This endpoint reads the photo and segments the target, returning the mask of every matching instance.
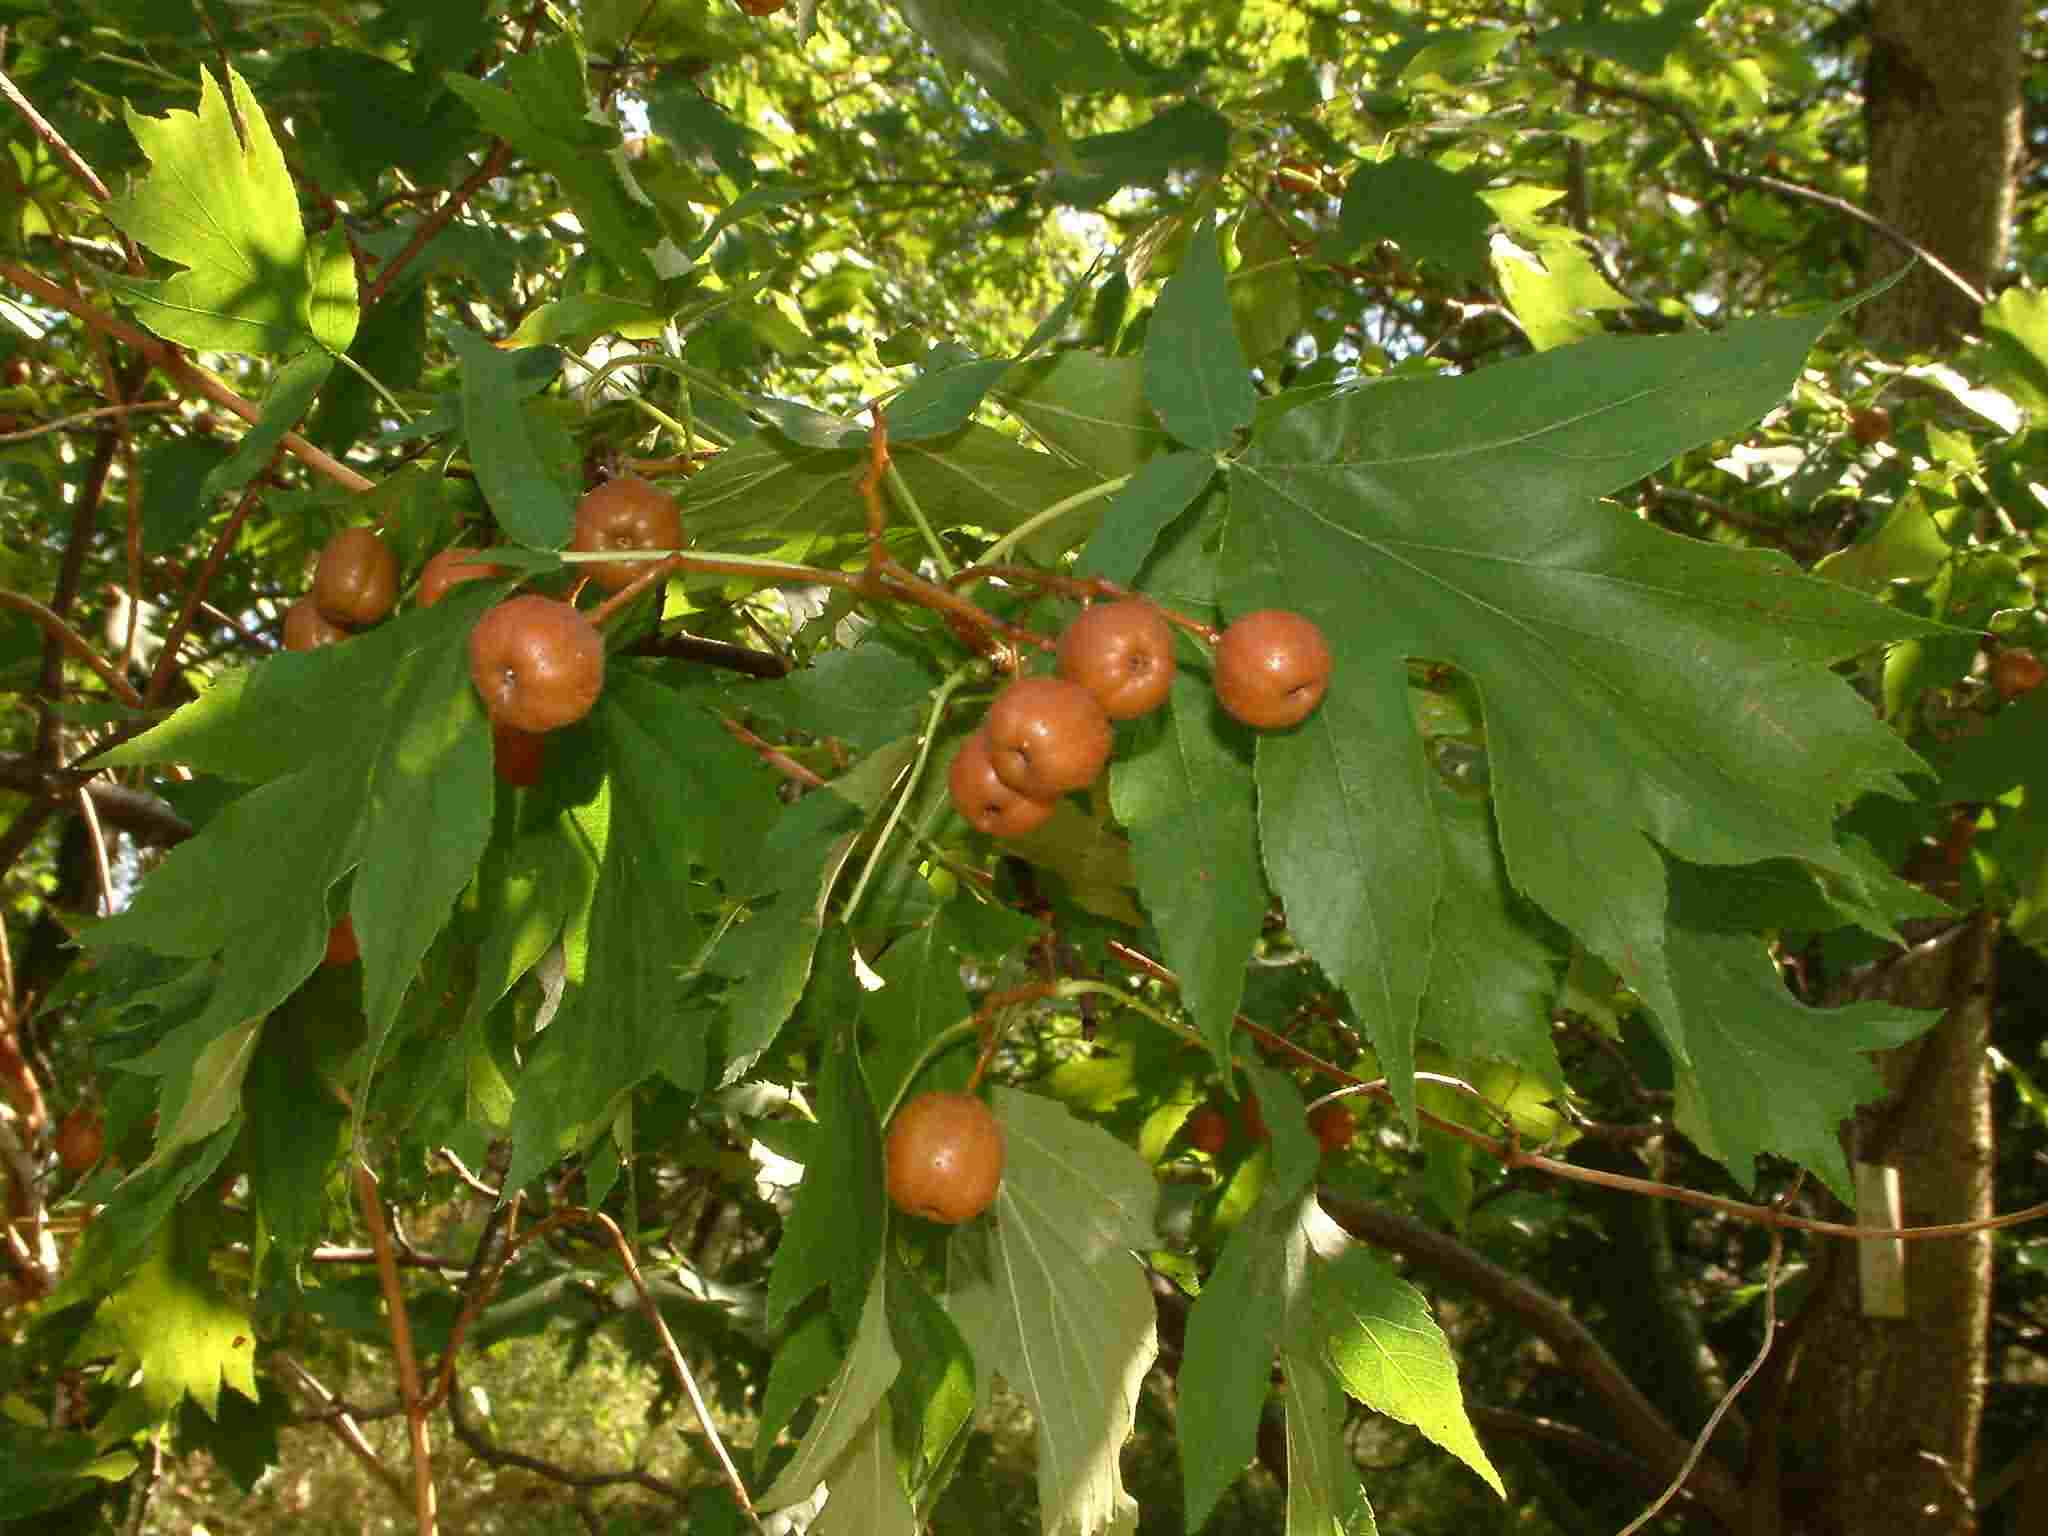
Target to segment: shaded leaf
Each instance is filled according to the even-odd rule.
[[[1175,677],[1168,707],[1137,723],[1111,771],[1111,808],[1128,833],[1139,892],[1164,944],[1165,958],[1179,978],[1181,993],[1219,1061],[1227,1061],[1247,964],[1262,931],[1268,896],[1259,875],[1250,731],[1216,712],[1207,682],[1184,671]]]
[[[339,277],[330,273],[331,248],[309,246],[300,221],[296,191],[263,111],[239,75],[229,71],[229,89],[248,141],[238,139],[227,101],[211,74],[202,70],[198,113],[175,110],[158,119],[127,111],[128,125],[151,164],[151,174],[108,206],[108,216],[131,237],[186,270],[162,282],[113,278],[114,290],[156,334],[195,348],[286,355],[311,343],[332,350],[346,349],[356,324],[352,272],[344,301]]]
[[[1217,235],[1205,220],[1191,233],[1183,263],[1161,292],[1146,336],[1144,375],[1146,397],[1169,432],[1191,448],[1220,452],[1232,446],[1238,431],[1250,424],[1257,396],[1234,328]]]

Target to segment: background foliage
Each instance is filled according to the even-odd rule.
[[[9,1233],[0,1517],[50,1529],[325,1528],[352,1499],[426,1526],[413,1469],[432,1466],[447,1528],[744,1528],[736,1488],[821,1530],[987,1529],[1477,1530],[1618,1527],[1655,1497],[1759,1345],[1773,1351],[1663,1526],[1861,1532],[1842,1461],[1909,1463],[1855,1395],[1917,1360],[1963,1420],[1922,1430],[1946,1530],[2021,1530],[2048,1502],[2043,1240],[2023,1227],[1943,1246],[1977,1264],[1962,1313],[1912,1244],[1915,1314],[1975,1318],[1953,1378],[1905,1327],[1850,1338],[1854,1250],[1750,1209],[1890,1223],[1857,1192],[1853,1162],[1903,1163],[1909,1221],[1964,1220],[2042,1202],[2043,691],[2010,668],[2039,645],[2040,412],[2048,408],[2038,15],[1990,6],[1955,23],[2022,66],[2000,236],[1954,334],[1904,343],[1895,315],[1948,232],[1901,226],[1872,144],[1900,99],[1891,7],[1014,2],[997,12],[936,0],[751,15],[700,0],[322,5],[0,0],[13,101],[0,186],[0,659]],[[943,771],[994,689],[949,578],[993,563],[961,593],[1015,632],[1056,636],[1083,580],[1134,587],[1203,626],[1271,606],[1312,615],[1338,657],[1330,696],[1300,729],[1254,734],[1217,710],[1195,639],[1165,712],[1119,728],[1114,768],[1030,837],[995,845],[950,812]],[[602,702],[551,740],[538,786],[500,784],[464,637],[514,584],[570,592],[562,548],[582,489],[629,470],[680,496],[692,558],[612,615]],[[944,1233],[886,1206],[879,1131],[906,1092],[968,1083],[980,1034],[1011,1155],[993,1217]],[[282,653],[281,620],[334,531],[374,522],[411,583],[437,548],[488,542],[510,570],[321,651]],[[397,1347],[380,1253],[399,1263],[411,1346]],[[535,1381],[562,1372],[575,1412],[546,1418]],[[322,964],[345,915],[361,964]]]

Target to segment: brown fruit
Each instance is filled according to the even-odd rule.
[[[955,756],[948,776],[952,802],[963,818],[979,830],[999,838],[1021,837],[1044,823],[1053,813],[1056,802],[1031,799],[1014,791],[996,775],[991,759],[986,730],[971,735]]]
[[[1221,1153],[1228,1141],[1229,1125],[1227,1117],[1215,1106],[1204,1105],[1190,1115],[1184,1127],[1186,1138],[1190,1146],[1213,1157]]]
[[[885,1144],[886,1189],[892,1202],[907,1213],[950,1225],[967,1221],[982,1213],[994,1200],[1002,1175],[1005,1153],[1003,1129],[991,1110],[979,1098],[965,1093],[929,1092],[902,1106],[891,1124]]]
[[[1357,1122],[1350,1110],[1340,1103],[1331,1103],[1320,1106],[1308,1116],[1309,1129],[1316,1137],[1325,1156],[1335,1153],[1348,1145],[1356,1134]]]
[[[1111,720],[1133,719],[1158,709],[1168,697],[1176,668],[1171,625],[1153,604],[1133,599],[1092,606],[1077,616],[1060,637],[1057,654],[1057,675],[1088,689]]]
[[[1254,1142],[1263,1142],[1269,1139],[1271,1133],[1264,1120],[1256,1093],[1247,1089],[1242,1104],[1242,1122],[1247,1136]]]
[[[482,551],[459,546],[452,546],[437,553],[429,559],[422,571],[417,592],[417,605],[422,608],[431,607],[454,585],[473,580],[498,578],[509,574],[508,568],[487,562]]]
[[[499,780],[516,787],[532,787],[540,781],[545,761],[546,735],[493,723],[494,770]]]
[[[355,962],[359,957],[360,951],[357,936],[350,916],[345,915],[331,927],[322,964],[330,966],[344,966]]]
[[[60,1123],[55,1133],[54,1143],[59,1162],[66,1171],[73,1174],[82,1173],[99,1162],[104,1152],[105,1135],[103,1123],[99,1116],[86,1106],[80,1105],[72,1109]]]
[[[284,649],[291,651],[306,651],[335,643],[347,637],[348,631],[328,620],[311,598],[303,598],[287,609],[283,629]]]
[[[1031,799],[1049,802],[1070,791],[1092,784],[1109,758],[1112,745],[1110,722],[1092,693],[1079,684],[1058,678],[1034,677],[1014,681],[997,696],[988,713],[984,727],[994,771],[1005,785]]]
[[[1859,444],[1868,447],[1890,438],[1892,434],[1892,419],[1888,410],[1878,405],[1866,408],[1852,409],[1849,414],[1850,431]]]
[[[569,603],[525,593],[489,609],[472,632],[469,647],[472,679],[493,722],[531,732],[549,732],[580,719],[591,710],[603,686],[605,657],[601,631]]]
[[[785,8],[787,0],[736,0],[737,5],[744,13],[757,18],[770,16],[778,13]]]
[[[367,526],[342,529],[321,551],[311,594],[321,613],[332,623],[349,626],[372,625],[389,613],[397,598],[398,572],[396,558],[382,540]]]
[[[1287,610],[1268,609],[1246,614],[1224,630],[1214,656],[1214,687],[1221,706],[1236,719],[1260,729],[1277,729],[1297,725],[1316,709],[1326,691],[1334,661],[1319,628],[1303,615]]]
[[[2009,700],[2033,691],[2048,677],[2048,668],[2032,651],[2018,648],[2001,649],[1991,660],[1989,666],[1991,681],[2002,699]]]
[[[587,553],[674,550],[681,546],[683,539],[679,504],[667,492],[637,477],[625,476],[608,481],[585,494],[578,503],[570,550]],[[607,590],[617,591],[646,572],[647,562],[635,561],[615,564],[593,564],[588,568],[591,579]]]

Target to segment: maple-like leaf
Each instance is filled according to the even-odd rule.
[[[346,351],[354,337],[358,314],[353,267],[346,246],[337,241],[307,242],[291,177],[260,105],[238,74],[228,71],[233,110],[211,74],[202,71],[198,112],[174,111],[159,119],[126,110],[130,128],[152,167],[149,176],[107,206],[112,222],[154,253],[186,269],[164,281],[113,279],[114,290],[156,334],[195,348],[284,356],[314,347],[331,352]]]
[[[1046,1536],[1088,1536],[1135,1529],[1137,1509],[1122,1485],[1117,1456],[1133,1425],[1138,1387],[1156,1354],[1155,1307],[1142,1269],[1131,1250],[1153,1246],[1157,1188],[1148,1166],[1123,1144],[1045,1097],[997,1089],[993,1101],[1007,1140],[1007,1156],[992,1223],[980,1220],[959,1229],[951,1241],[949,1308],[975,1355],[978,1383],[998,1372],[1036,1414],[1040,1516]]]
[[[1602,501],[1690,446],[1745,428],[1787,390],[1829,314],[1742,322],[1714,336],[1597,340],[1445,381],[1383,383],[1298,407],[1268,424],[1230,475],[1221,596],[1227,612],[1293,607],[1320,624],[1336,657],[1336,676],[1320,710],[1298,729],[1264,735],[1257,750],[1261,824],[1267,869],[1298,933],[1359,1009],[1404,1110],[1409,1110],[1414,1033],[1444,881],[1444,857],[1404,683],[1411,658],[1451,664],[1469,677],[1481,701],[1498,839],[1512,884],[1617,969],[1648,1002],[1672,1054],[1684,1062],[1691,1022],[1672,984],[1665,937],[1663,848],[1698,863],[1737,864],[1789,856],[1848,873],[1856,862],[1835,843],[1836,811],[1867,790],[1896,794],[1920,762],[1829,667],[1842,657],[1926,626],[1834,584],[1802,575],[1784,557],[1683,540]]]
[[[153,1412],[167,1417],[188,1394],[211,1416],[217,1412],[220,1388],[224,1383],[254,1401],[258,1394],[253,1367],[256,1331],[253,1320],[221,1291],[209,1271],[204,1247],[187,1248],[175,1221],[160,1230],[152,1250],[123,1286],[103,1300],[77,1350],[78,1359],[112,1352],[141,1371],[141,1389]]]

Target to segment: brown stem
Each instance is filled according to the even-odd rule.
[[[1021,565],[999,564],[967,568],[956,575],[948,585],[957,588],[985,579],[996,579],[1019,584],[1035,585],[1081,602],[1097,600],[1132,600],[1144,602],[1157,609],[1168,622],[1213,647],[1222,633],[1215,627],[1181,614],[1134,590],[1103,578],[1080,578]]]
[[[233,512],[217,536],[191,586],[160,651],[147,690],[147,701],[153,705],[160,699],[175,672],[178,654],[193,619],[220,567],[256,503],[264,477],[259,475],[244,490]],[[282,447],[271,457],[269,468],[274,468],[282,452]]]
[[[218,380],[191,364],[174,348],[98,308],[17,263],[0,261],[0,276],[48,305],[65,310],[92,328],[131,347],[171,378],[185,393],[200,395],[254,425],[261,418],[261,409]],[[284,448],[310,469],[353,491],[367,491],[376,483],[294,433],[286,433],[283,439]]]
[[[432,1473],[425,1401],[392,1243],[375,1177],[363,1162],[357,1161],[353,1171],[359,1200],[377,1258],[380,1283],[384,1295],[410,1435],[414,1478],[414,1511],[419,1536],[434,1536],[436,1525],[436,1499]]]
[[[2048,1201],[2003,1214],[1966,1222],[1895,1228],[1866,1227],[1799,1217],[1772,1207],[1729,1199],[1678,1186],[1582,1166],[1522,1150],[1516,1137],[1496,1138],[1418,1108],[1419,1120],[1483,1151],[1510,1170],[1527,1168],[1561,1180],[1585,1183],[1705,1209],[1768,1228],[1794,1230],[1858,1240],[1885,1239],[1917,1240],[1944,1239],[2015,1227],[2048,1217]],[[1293,1057],[1305,1067],[1388,1104],[1395,1102],[1391,1089],[1382,1082],[1368,1082],[1238,1014],[1235,1026],[1271,1048]],[[1178,986],[1177,978],[1162,964],[1122,941],[1111,940],[1107,947],[1122,960],[1169,985]]]
[[[401,1477],[385,1464],[363,1434],[355,1415],[302,1365],[291,1357],[280,1354],[273,1357],[284,1366],[301,1390],[320,1404],[323,1411],[314,1417],[331,1425],[343,1445],[362,1462],[371,1475],[403,1505],[408,1501]]]
[[[810,769],[769,744],[730,716],[721,714],[717,717],[729,734],[749,748],[784,777],[813,789],[825,787],[827,781]]]
[[[61,134],[35,107],[4,72],[0,72],[0,93],[16,108],[71,175],[102,205],[112,201],[112,193],[94,170],[68,143]],[[145,269],[141,253],[124,231],[118,234],[130,273],[141,274]]]
[[[511,147],[497,140],[481,166],[457,188],[421,222],[410,241],[381,268],[377,276],[362,294],[361,307],[367,310],[381,300],[395,278],[456,215],[472,195],[508,167],[512,158]]]
[[[23,595],[0,589],[0,607],[22,613],[42,628],[49,637],[92,669],[121,702],[132,708],[143,708],[143,699],[96,650],[91,644],[48,607]]]

